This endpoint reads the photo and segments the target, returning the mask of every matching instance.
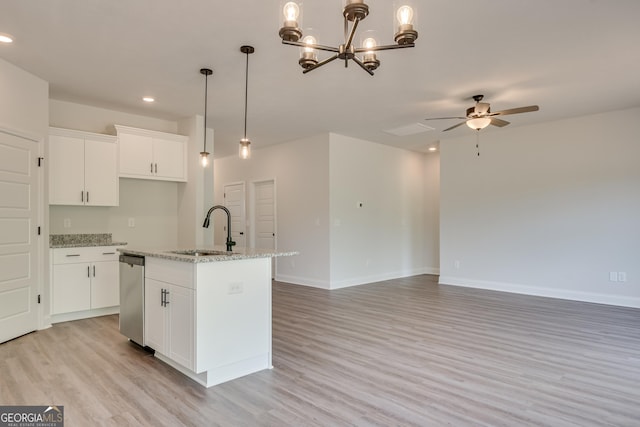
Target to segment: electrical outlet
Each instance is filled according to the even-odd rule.
[[[229,295],[234,294],[239,294],[243,293],[243,283],[241,282],[230,282],[228,286],[228,293]]]
[[[63,221],[63,227],[66,228],[70,228],[71,226],[71,222],[69,218],[65,218]]]
[[[135,218],[131,218],[133,217],[129,218],[128,219],[128,227],[132,228],[135,227]]]
[[[454,263],[454,267],[455,269],[459,269],[460,267],[460,262],[459,260],[455,260]]]
[[[613,282],[617,282],[618,280],[618,272],[610,272],[609,275],[609,281]]]
[[[618,272],[618,281],[621,282],[625,282],[627,281],[627,277],[626,272]]]

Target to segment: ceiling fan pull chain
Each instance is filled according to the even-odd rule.
[[[478,128],[476,135],[476,144],[477,154],[478,158],[480,156],[479,145],[479,135],[480,131]]]

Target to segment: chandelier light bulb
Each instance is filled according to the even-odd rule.
[[[308,45],[313,45],[317,44],[317,39],[316,41],[315,37],[308,35],[303,38],[303,43],[307,44]],[[311,53],[315,52],[313,51],[315,50],[311,47],[304,47],[304,52]]]
[[[298,20],[299,14],[299,6],[294,2],[289,2],[284,5],[283,12],[285,19],[285,21],[289,22],[290,21],[294,22]]]
[[[377,46],[377,43],[375,39],[373,38],[368,38],[363,41],[363,47],[367,49],[369,49],[373,48]]]
[[[413,18],[413,10],[410,6],[404,5],[397,9],[397,11],[396,16],[400,25],[405,25],[412,24]]]

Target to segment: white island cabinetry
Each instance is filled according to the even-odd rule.
[[[271,257],[229,260],[218,262],[185,262],[147,256],[145,270],[145,345],[154,349],[157,357],[207,387],[271,367]]]

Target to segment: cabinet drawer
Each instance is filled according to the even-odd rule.
[[[196,264],[149,257],[146,257],[145,266],[145,277],[159,281],[174,284],[182,287],[194,289],[194,269]]]
[[[91,262],[110,261],[117,261],[119,254],[117,250],[118,246],[99,246],[95,247],[56,248],[52,250],[52,260],[53,264],[65,264]]]

